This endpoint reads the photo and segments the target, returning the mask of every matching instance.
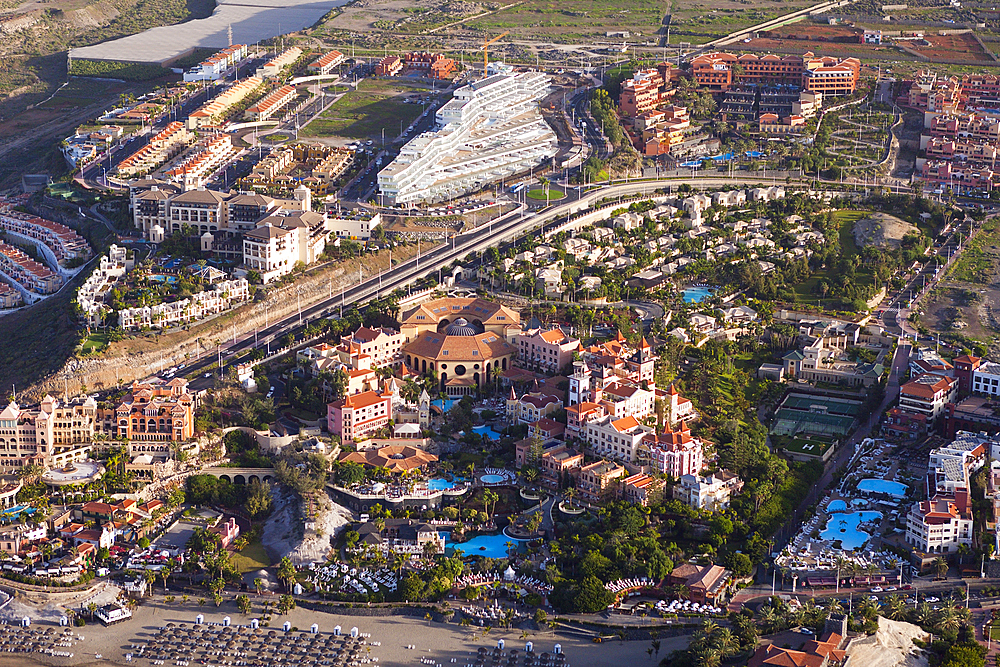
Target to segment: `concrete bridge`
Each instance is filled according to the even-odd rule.
[[[249,468],[227,467],[207,467],[195,473],[211,475],[238,485],[244,485],[256,481],[264,483],[275,481],[275,472],[273,468]]]

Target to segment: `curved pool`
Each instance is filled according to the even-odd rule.
[[[882,493],[896,497],[905,497],[907,490],[907,486],[901,483],[881,479],[871,478],[866,478],[859,481],[857,489],[864,492]]]
[[[685,303],[699,303],[706,298],[712,295],[712,290],[707,287],[691,287],[682,291],[682,298]]]
[[[455,481],[450,481],[444,478],[432,478],[427,480],[427,488],[431,491],[437,491],[450,490],[457,487],[465,480],[456,476]]]
[[[880,520],[882,516],[881,512],[873,511],[861,511],[846,513],[835,513],[830,515],[826,528],[819,534],[822,539],[832,541],[841,540],[843,550],[853,550],[861,547],[871,538],[870,534],[858,528],[860,523]]]
[[[826,510],[831,513],[844,511],[847,509],[847,505],[845,501],[837,499],[830,502]]]
[[[485,474],[480,477],[480,481],[485,484],[498,484],[503,482],[507,479],[505,476],[497,474]]]
[[[446,553],[453,553],[455,549],[460,549],[466,557],[471,556],[480,556],[492,558],[509,558],[508,545],[509,543],[515,551],[521,551],[528,540],[517,539],[508,536],[502,532],[491,535],[479,535],[465,542],[453,544],[449,542],[451,536],[450,532],[438,532],[446,542]]]

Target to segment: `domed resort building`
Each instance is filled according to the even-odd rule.
[[[516,350],[516,336],[521,333],[520,313],[505,306],[479,298],[443,298],[418,305],[403,315],[400,330],[404,337],[403,361],[411,371],[418,374],[436,373],[441,391],[453,398],[476,394],[495,375],[507,370],[511,366]]]

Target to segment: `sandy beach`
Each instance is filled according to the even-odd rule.
[[[536,652],[551,651],[556,643],[560,643],[570,665],[600,667],[613,667],[638,664],[653,665],[659,662],[647,654],[649,641],[622,642],[617,640],[596,644],[588,638],[550,632],[529,632],[525,639],[520,630],[493,630],[483,637],[481,629],[460,627],[457,623],[436,623],[408,617],[369,617],[338,615],[298,608],[285,616],[273,615],[269,629],[280,633],[285,620],[305,632],[315,622],[321,633],[331,633],[338,624],[346,634],[355,626],[363,633],[370,633],[370,642],[381,642],[370,653],[383,665],[420,665],[420,658],[431,658],[442,664],[450,663],[453,657],[460,665],[481,646],[493,648],[499,639],[504,639],[508,648],[524,649],[524,641],[532,641]],[[230,616],[234,625],[248,625],[258,610],[256,604],[252,617],[239,614],[231,598],[218,608],[211,604],[200,607],[193,601],[168,605],[158,595],[136,609],[134,617],[128,622],[106,628],[98,624],[73,629],[85,638],[77,645],[73,658],[60,658],[43,655],[0,654],[0,667],[16,667],[36,665],[105,667],[128,664],[146,667],[152,663],[146,658],[127,663],[125,658],[133,643],[150,639],[167,623],[193,623],[197,614],[204,614],[206,623],[221,623],[225,616]],[[660,659],[673,650],[686,646],[689,637],[661,639]],[[57,625],[51,621],[41,620],[31,626],[43,628]]]

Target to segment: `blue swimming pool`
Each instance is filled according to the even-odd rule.
[[[465,479],[460,477],[455,477],[453,482],[443,478],[432,478],[426,481],[428,489],[433,491],[442,490],[448,490],[459,486]]]
[[[23,505],[17,505],[0,512],[0,516],[6,519],[15,518],[23,513],[29,516],[34,514],[36,512],[36,508]]]
[[[509,557],[508,543],[512,543],[514,549],[518,551],[522,550],[527,540],[519,540],[500,533],[492,535],[479,535],[465,542],[457,544],[450,544],[450,533],[443,532],[439,534],[446,540],[446,553],[453,553],[454,549],[460,549],[466,557],[475,555],[493,558],[505,558]]]
[[[485,425],[475,426],[472,430],[482,436],[491,440],[499,440],[502,436],[490,427]]]
[[[907,486],[902,483],[879,479],[871,478],[861,479],[856,489],[866,492],[882,493],[898,497],[905,497],[907,490]]]
[[[712,290],[707,287],[698,286],[689,288],[682,291],[682,298],[685,303],[699,303],[706,298],[712,295]]]
[[[493,474],[485,474],[480,477],[481,482],[485,484],[497,484],[505,481],[505,477],[503,475]]]
[[[689,161],[681,163],[677,166],[684,168],[697,168],[701,166],[701,160],[692,160],[694,161]]]
[[[881,512],[869,511],[860,512],[840,513],[831,514],[826,527],[820,534],[822,539],[831,541],[840,540],[844,550],[860,549],[872,536],[858,528],[859,523],[880,520],[882,516]]]
[[[732,160],[733,156],[732,152],[727,153],[709,157],[712,160],[718,162],[727,161]]]
[[[745,152],[746,157],[751,158],[756,158],[761,157],[766,154],[760,151],[750,150]]]
[[[176,276],[171,276],[159,274],[149,276],[149,280],[160,282],[165,282],[169,284],[174,284],[178,280]]]
[[[434,405],[442,409],[443,412],[448,412],[456,402],[452,400],[447,400],[437,399],[430,402]]]
[[[832,513],[846,510],[847,506],[846,502],[838,499],[830,502],[827,508],[828,512]]]

